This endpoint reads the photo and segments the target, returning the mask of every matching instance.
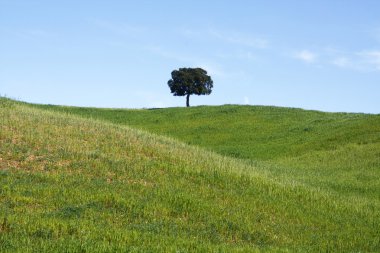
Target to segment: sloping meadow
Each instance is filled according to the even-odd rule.
[[[380,217],[377,203],[364,203],[359,200],[346,201],[326,192],[287,180],[276,180],[266,174],[262,168],[256,168],[250,163],[233,159],[170,139],[126,127],[56,112],[45,111],[0,98],[0,252],[47,252],[58,251],[79,252],[122,251],[139,252],[218,251],[222,252],[241,251],[316,251],[380,251]]]
[[[29,105],[34,107],[77,115],[86,118],[97,119],[121,125],[125,125],[162,135],[169,136],[183,142],[231,157],[238,158],[255,165],[260,172],[271,176],[278,181],[290,180],[333,194],[338,198],[355,199],[360,199],[371,204],[380,203],[380,115],[376,115],[357,113],[330,113],[292,108],[265,106],[248,106],[234,105],[212,106],[201,106],[189,108],[140,109],[136,110],[124,109],[84,108],[46,105]]]

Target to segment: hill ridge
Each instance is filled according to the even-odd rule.
[[[1,157],[0,168],[1,201],[0,206],[0,247],[1,251],[37,250],[42,252],[67,250],[108,251],[134,250],[139,251],[174,251],[181,249],[188,251],[318,251],[332,249],[339,251],[359,250],[364,251],[376,251],[379,247],[377,233],[379,225],[379,214],[376,210],[377,202],[373,206],[355,201],[346,203],[334,196],[300,185],[267,176],[260,171],[243,171],[250,168],[249,164],[173,140],[126,127],[37,109],[18,104],[0,108],[2,123],[0,130]]]

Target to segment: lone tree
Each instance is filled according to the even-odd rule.
[[[186,107],[190,107],[189,100],[190,95],[207,95],[211,94],[213,86],[213,82],[211,78],[206,71],[201,68],[179,68],[179,70],[175,70],[171,72],[172,79],[168,80],[168,85],[170,89],[174,96],[186,96]]]

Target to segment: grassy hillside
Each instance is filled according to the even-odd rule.
[[[375,252],[380,250],[380,224],[379,201],[374,197],[370,203],[358,197],[347,200],[324,190],[265,174],[266,170],[274,170],[267,161],[274,162],[263,154],[262,159],[264,167],[227,157],[173,140],[115,124],[40,109],[0,98],[0,252],[50,252],[54,251],[83,252],[117,251],[144,252],[170,252],[211,251],[226,252],[285,251],[318,252],[322,251],[343,252]],[[373,161],[375,175],[379,175],[377,159]],[[232,117],[225,121],[226,127],[234,121]],[[279,154],[277,162],[287,157]],[[176,117],[172,119],[173,126],[180,118]],[[194,108],[192,112],[201,112],[202,108]],[[213,118],[202,116],[204,122]],[[202,145],[213,150],[213,145]],[[217,108],[205,108],[206,112]],[[123,116],[130,112],[121,111]]]
[[[288,108],[253,106],[240,106],[234,105],[185,108],[173,108],[150,110],[131,110],[66,107],[38,105],[39,107],[56,111],[62,111],[90,118],[103,120],[121,125],[127,125],[159,134],[173,137],[189,144],[203,147],[223,155],[250,160],[266,173],[271,173],[274,178],[287,178],[316,188],[325,190],[340,197],[360,198],[364,201],[375,202],[380,202],[380,115],[376,115],[345,113],[329,113]]]

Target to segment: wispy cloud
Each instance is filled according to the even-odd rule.
[[[54,34],[51,32],[38,28],[23,29],[15,30],[1,28],[1,32],[8,34],[8,35],[18,37],[19,39],[28,40],[38,40],[45,39],[43,40],[50,39],[56,36],[56,34]]]
[[[101,29],[114,33],[114,34],[127,36],[138,37],[143,35],[149,33],[149,31],[146,27],[137,25],[134,25],[126,23],[121,23],[113,22],[106,20],[94,19],[90,19],[92,20],[88,20],[89,23]]]
[[[213,29],[209,29],[209,34],[214,37],[225,42],[238,45],[243,46],[262,49],[267,48],[268,48],[269,44],[268,40],[267,40],[263,38],[244,33],[232,32],[224,32]]]
[[[184,63],[189,63],[198,62],[202,60],[193,55],[188,55],[184,53],[176,52],[172,50],[167,50],[160,46],[148,46],[144,48],[146,49],[152,53],[153,53],[164,58],[173,60]]]
[[[209,75],[216,77],[226,77],[227,73],[227,72],[223,70],[221,66],[217,64],[208,62],[200,62],[196,64],[199,66],[192,66],[195,67],[200,67],[204,69],[208,72]]]
[[[334,59],[333,58],[332,64],[339,67],[344,68],[349,68],[353,66],[352,62],[349,58],[345,57],[338,57]]]
[[[249,33],[240,32],[232,31],[220,30],[212,28],[203,30],[195,30],[184,28],[179,33],[188,38],[201,40],[210,39],[217,40],[221,42],[247,47],[259,49],[269,48],[269,41],[261,36],[256,36]]]
[[[186,28],[183,28],[179,30],[178,33],[183,36],[187,38],[197,38],[201,37],[202,32],[198,30],[194,30]]]
[[[255,54],[250,51],[239,50],[235,52],[228,52],[218,53],[215,55],[219,58],[224,59],[230,59],[247,60],[252,60],[256,59]]]
[[[303,51],[299,51],[294,54],[293,57],[307,63],[314,63],[318,57],[317,54],[312,52],[308,50],[301,50]]]
[[[363,51],[350,53],[348,52],[340,52],[332,56],[334,57],[331,63],[336,66],[341,68],[359,71],[365,71],[363,72],[372,71],[380,71],[380,50],[365,50]]]
[[[212,60],[194,55],[190,55],[185,53],[178,52],[171,50],[165,49],[159,46],[150,46],[145,48],[152,53],[164,58],[172,60],[177,61],[185,66],[192,67],[200,67],[204,69],[211,75],[215,77],[225,77],[228,75],[219,64],[214,63]]]
[[[363,62],[367,64],[374,69],[378,71],[380,71],[380,50],[372,50],[370,51],[365,51],[358,53],[358,56],[362,58]]]

